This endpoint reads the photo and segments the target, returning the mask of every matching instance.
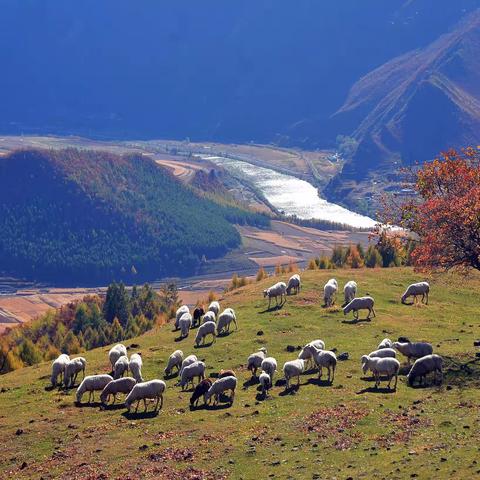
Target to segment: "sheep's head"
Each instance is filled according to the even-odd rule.
[[[265,353],[265,354],[267,353],[267,349],[264,347],[262,347],[258,350],[261,352]]]
[[[263,292],[263,294],[264,298],[268,296],[268,289],[265,289]]]
[[[364,374],[367,372],[368,368],[368,363],[369,359],[368,355],[364,355],[361,357],[362,369]]]

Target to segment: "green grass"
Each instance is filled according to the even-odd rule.
[[[176,343],[170,324],[125,343],[137,343],[144,359],[144,378],[161,378],[168,355],[177,348],[205,359],[209,374],[226,367],[237,370],[240,385],[232,408],[189,411],[189,394],[174,386],[176,379],[168,380],[164,408],[157,416],[124,416],[125,409],[101,410],[98,405],[78,407],[74,406],[74,392],[46,391],[50,366],[46,364],[13,372],[0,378],[0,478],[99,478],[177,478],[356,478],[473,478],[480,473],[480,367],[474,363],[465,371],[454,366],[475,357],[474,339],[480,338],[478,311],[479,275],[466,279],[449,275],[433,279],[429,306],[404,306],[398,301],[405,285],[420,278],[408,269],[307,272],[302,274],[304,285],[300,295],[289,297],[286,305],[279,311],[262,313],[267,306],[260,293],[273,279],[248,286],[227,295],[221,305],[235,307],[240,328],[209,348],[193,349],[193,331],[188,339]],[[359,361],[360,356],[373,350],[385,336],[395,339],[401,335],[417,340],[431,340],[436,352],[448,358],[443,386],[411,389],[401,376],[396,393],[368,391],[373,382],[363,379]],[[327,347],[349,352],[350,359],[339,363],[333,386],[308,383],[316,378],[316,373],[303,375],[299,391],[285,395],[283,386],[274,387],[267,401],[256,400],[256,385],[241,388],[250,377],[244,366],[247,355],[264,345],[276,359],[280,367],[298,354],[286,352],[287,345],[300,345],[317,338],[325,339]],[[377,317],[371,322],[345,323],[343,313],[321,309],[320,294],[326,280],[334,275],[342,287],[346,280],[356,279],[360,296],[367,292],[375,297]],[[108,371],[107,347],[86,353],[88,374]],[[283,376],[279,370],[276,380]]]

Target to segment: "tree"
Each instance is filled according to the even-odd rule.
[[[347,265],[352,268],[359,268],[363,267],[364,263],[362,258],[356,246],[352,245],[348,248],[346,255],[346,260],[345,260]]]
[[[115,342],[120,342],[124,337],[124,331],[118,319],[119,318],[115,318],[111,326],[110,335],[110,339],[109,339],[112,343]],[[128,319],[127,322],[128,324]]]
[[[31,340],[27,339],[22,342],[19,348],[19,352],[18,354],[23,363],[27,365],[33,365],[42,361],[43,357],[41,351],[35,346]]]
[[[381,266],[383,261],[382,257],[377,249],[374,245],[370,245],[367,250],[367,251],[365,255],[365,263],[366,267],[371,268],[379,267]]]
[[[129,298],[125,286],[122,282],[118,284],[114,282],[108,287],[103,310],[103,314],[106,321],[112,323],[116,316],[123,327],[127,324],[129,312]]]
[[[268,275],[266,271],[263,266],[261,267],[260,267],[256,275],[256,280],[257,282],[262,280],[268,277]]]
[[[333,249],[331,259],[331,263],[336,267],[343,267],[345,263],[345,249],[341,246],[336,245]]]

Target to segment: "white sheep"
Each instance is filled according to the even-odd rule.
[[[328,373],[328,381],[332,384],[335,376],[335,371],[337,363],[337,359],[334,352],[321,349],[315,351],[313,355],[313,359],[315,363],[319,370],[319,380],[322,376],[322,369],[327,367]]]
[[[271,357],[266,357],[261,363],[261,370],[268,374],[273,385],[273,377],[277,369],[277,362],[275,358]]]
[[[295,294],[299,294],[301,287],[301,282],[300,275],[298,274],[293,274],[288,281],[286,291],[287,295],[290,295],[292,290],[293,290]]]
[[[73,387],[77,378],[79,372],[83,372],[83,378],[85,378],[86,359],[83,357],[76,357],[68,362],[65,366],[64,373],[64,384],[65,388]]]
[[[175,329],[176,331],[179,327],[179,322],[181,317],[186,313],[190,313],[189,307],[187,305],[183,305],[177,309],[175,319]]]
[[[132,403],[136,401],[135,413],[137,412],[140,400],[144,401],[145,413],[147,410],[147,406],[146,399],[153,399],[157,401],[154,410],[155,412],[163,407],[163,395],[166,389],[166,382],[156,379],[145,382],[135,384],[135,385],[125,400],[125,405],[128,411],[130,411]]]
[[[297,358],[300,359],[305,360],[305,369],[313,360],[313,355],[315,350],[325,350],[325,342],[319,339],[311,342],[304,346],[299,353]]]
[[[388,357],[392,358],[396,358],[396,352],[394,349],[390,348],[381,348],[383,349],[378,349],[374,351],[367,355],[370,357],[386,358]]]
[[[193,364],[193,363],[198,361],[198,359],[196,355],[192,354],[192,355],[187,356],[182,362],[179,374],[181,376],[183,369],[189,365]]]
[[[295,360],[285,362],[283,367],[283,371],[286,381],[286,389],[290,388],[290,380],[295,377],[297,377],[297,387],[300,383],[300,375],[304,372],[305,368],[305,361],[301,359],[297,359]]]
[[[143,364],[141,354],[137,353],[131,355],[129,363],[129,368],[133,377],[135,378],[137,382],[143,382],[143,379],[141,371]]]
[[[337,279],[331,279],[325,284],[324,289],[324,307],[328,307],[332,306],[335,302],[335,297],[338,290],[338,284],[336,280]]]
[[[214,316],[217,317],[220,311],[220,305],[218,301],[212,301],[209,306],[207,310],[208,311],[212,312],[216,315]]]
[[[259,377],[259,383],[261,387],[262,394],[265,395],[269,392],[268,391],[272,386],[272,382],[270,377],[266,372],[262,372]]]
[[[434,382],[437,383],[437,372],[439,372],[442,379],[443,373],[443,360],[441,356],[434,354],[430,354],[416,360],[411,369],[407,377],[409,385],[413,387],[416,378],[420,377],[420,385],[425,382],[426,384],[426,377],[428,373],[434,372]]]
[[[201,344],[199,343],[205,344],[205,339],[207,335],[212,335],[213,339],[212,342],[215,342],[216,338],[216,326],[215,322],[209,321],[207,321],[200,326],[197,331],[195,339],[195,343],[197,347]]]
[[[271,306],[271,302],[272,298],[275,298],[276,306],[278,306],[278,297],[280,297],[280,307],[284,302],[284,298],[286,295],[286,291],[287,285],[283,282],[279,282],[263,291],[264,298],[268,297],[269,301],[268,308],[269,310]],[[286,302],[286,297],[285,300]]]
[[[66,366],[70,360],[69,356],[66,354],[61,354],[52,362],[52,366],[51,383],[54,388],[57,384],[59,375],[61,377],[60,382],[61,383],[65,381],[64,374]]]
[[[205,379],[205,363],[200,361],[196,361],[182,369],[181,374],[181,379],[178,385],[182,387],[183,391],[190,382],[194,387],[194,378],[197,377],[199,378],[199,381]]]
[[[180,371],[183,360],[183,352],[180,350],[175,350],[170,356],[168,360],[166,368],[164,370],[165,375],[169,376],[172,372],[173,368],[176,367],[178,372]]]
[[[137,381],[131,377],[124,377],[112,381],[107,384],[102,391],[100,397],[100,401],[104,404],[108,403],[112,394],[113,397],[113,404],[116,402],[117,396],[120,393],[128,395],[135,385]]]
[[[374,308],[374,300],[371,296],[361,297],[354,299],[342,309],[345,316],[352,310],[355,320],[358,320],[358,310],[368,310],[369,312],[367,316],[367,320],[369,320],[371,313],[375,318],[376,314]]]
[[[192,317],[190,313],[184,313],[180,319],[179,322],[179,326],[181,333],[181,337],[184,338],[188,337],[190,329],[191,329],[192,325]]]
[[[386,338],[379,343],[377,349],[392,348],[393,344],[393,343],[390,339]]]
[[[430,343],[424,342],[394,342],[393,347],[407,357],[408,363],[410,363],[411,359],[417,359],[433,353],[433,347]]]
[[[380,377],[385,374],[388,378],[388,388],[391,389],[391,382],[394,376],[395,380],[394,390],[396,390],[398,379],[398,375],[400,368],[400,363],[397,359],[389,357],[386,358],[372,357],[365,355],[361,358],[363,372],[365,373],[369,370],[371,370],[375,379],[375,386],[377,389],[380,384]]]
[[[356,296],[357,288],[357,284],[355,281],[351,280],[352,281],[347,282],[344,287],[344,304],[346,305],[352,301]]]
[[[267,351],[265,347],[262,347],[256,352],[250,355],[249,356],[247,360],[247,369],[253,373],[251,374],[255,377],[257,373],[257,370],[262,367],[261,366],[262,361],[266,358]]]
[[[406,304],[406,299],[411,296],[415,297],[414,298],[414,303],[418,302],[417,301],[417,296],[422,295],[421,303],[428,304],[429,291],[430,287],[428,282],[420,282],[409,285],[407,289],[402,296],[401,299],[402,304]]]
[[[97,375],[86,376],[78,388],[76,392],[76,402],[80,403],[84,393],[88,391],[89,395],[88,404],[94,399],[94,391],[103,391],[106,385],[114,379],[111,376],[106,374],[101,374]]]
[[[108,354],[112,369],[112,373],[114,371],[114,367],[116,362],[121,356],[126,355],[127,355],[127,350],[124,344],[117,344],[111,348]]]
[[[235,328],[237,331],[238,327],[236,320],[236,315],[233,309],[227,308],[218,316],[217,331],[217,336],[224,332],[230,332],[230,326],[232,322],[235,324]]]
[[[216,322],[216,316],[214,312],[212,311],[207,311],[203,317],[202,319],[202,323],[206,323],[208,321],[213,321],[215,324]]]
[[[219,403],[220,397],[221,394],[227,391],[231,391],[230,403],[233,404],[235,395],[235,391],[237,384],[237,378],[234,376],[227,376],[216,380],[205,394],[204,397],[204,402],[209,403],[211,397],[213,396],[214,400],[213,404],[215,405]]]
[[[113,372],[114,372],[113,378],[116,380],[117,379],[124,376],[125,373],[128,373],[129,365],[129,361],[127,355],[122,355],[116,362],[114,366]]]

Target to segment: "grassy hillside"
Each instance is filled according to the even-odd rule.
[[[206,361],[209,375],[223,368],[235,368],[240,384],[234,406],[190,411],[188,405],[189,393],[182,393],[173,379],[168,380],[164,409],[157,415],[125,415],[124,408],[101,410],[98,405],[75,407],[74,392],[46,391],[50,366],[45,364],[13,372],[0,378],[0,436],[4,441],[0,454],[0,477],[30,478],[268,478],[433,478],[472,478],[479,473],[480,368],[477,362],[461,370],[458,365],[475,357],[474,339],[479,338],[478,307],[479,275],[464,281],[450,276],[432,280],[431,306],[401,306],[399,299],[405,285],[420,278],[408,269],[352,270],[304,272],[304,289],[298,297],[289,297],[287,304],[279,311],[265,312],[266,304],[260,293],[273,279],[244,287],[227,295],[221,303],[236,308],[240,328],[210,347],[193,349],[194,330],[188,339],[176,343],[170,324],[128,342],[132,351],[141,351],[144,359],[144,375],[147,379],[161,377],[169,354],[179,347],[186,354],[194,353]],[[445,381],[441,387],[408,388],[402,376],[396,393],[372,390],[372,381],[361,374],[359,358],[374,349],[384,336],[394,339],[401,335],[431,341],[437,353],[447,357]],[[288,345],[298,346],[316,338],[325,339],[327,347],[349,352],[350,359],[339,363],[334,386],[317,381],[315,373],[304,374],[299,392],[285,395],[283,385],[275,386],[267,400],[257,399],[257,390],[244,366],[248,354],[265,345],[281,366],[298,354],[285,351]],[[372,322],[348,323],[341,312],[325,311],[320,307],[319,294],[326,280],[333,274],[342,286],[346,280],[353,278],[359,283],[359,294],[370,293],[375,297],[377,316]],[[107,347],[87,352],[88,373],[108,372]]]
[[[104,152],[67,149],[58,151],[44,150],[18,151],[0,159],[0,268],[10,274],[40,280],[92,283],[123,279],[134,283],[167,275],[192,275],[204,255],[208,258],[220,257],[240,244],[240,236],[231,223],[248,224],[259,226],[268,225],[266,217],[237,208],[222,205],[197,195],[150,159],[143,156],[120,156]]]

